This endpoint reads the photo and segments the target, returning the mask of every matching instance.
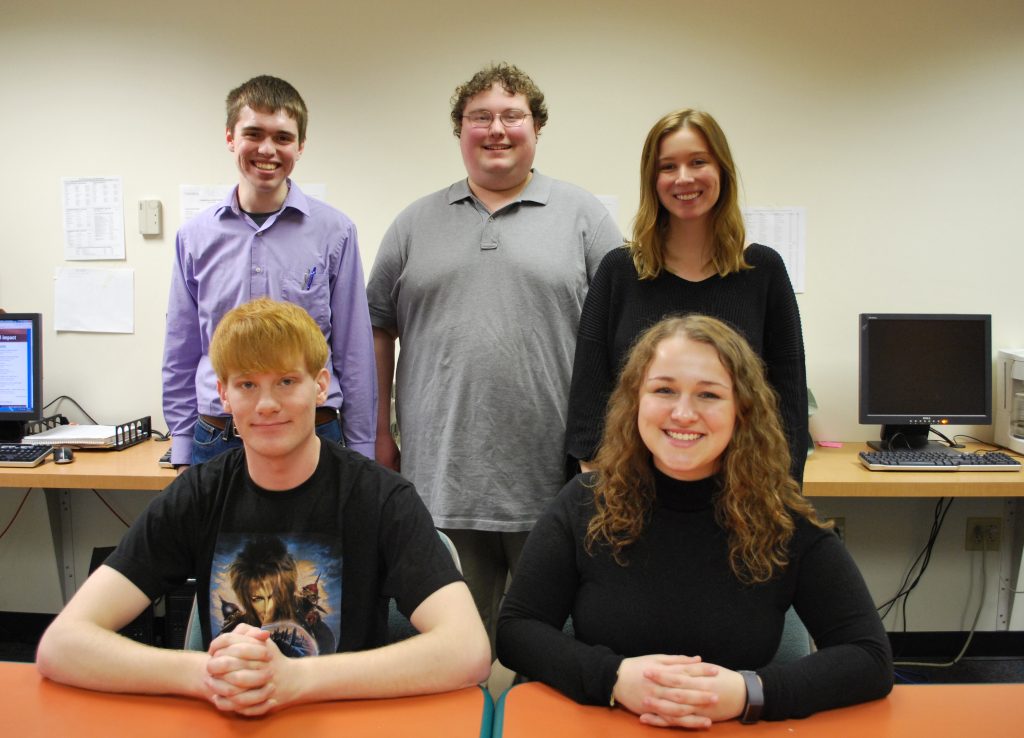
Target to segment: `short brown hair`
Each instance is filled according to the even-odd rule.
[[[227,120],[226,129],[233,132],[242,108],[247,106],[254,110],[273,113],[279,110],[283,110],[296,121],[298,129],[298,138],[300,145],[305,142],[308,117],[308,111],[306,105],[297,90],[286,81],[269,75],[261,75],[251,79],[229,92],[226,101]]]
[[[467,101],[476,95],[488,90],[498,82],[506,92],[512,95],[523,94],[527,99],[535,130],[539,132],[548,120],[548,113],[544,100],[544,96],[531,78],[515,66],[504,62],[496,64],[492,64],[476,73],[469,81],[457,87],[451,101],[451,115],[455,137],[461,137],[463,115]]]
[[[315,377],[325,366],[328,358],[328,347],[321,329],[305,310],[292,303],[275,301],[264,297],[243,304],[228,312],[217,325],[212,338],[209,353],[211,363],[219,380],[226,383],[231,373],[251,373],[292,369],[286,362],[300,361],[310,375]]]

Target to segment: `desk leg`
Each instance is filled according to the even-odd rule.
[[[73,532],[70,496],[68,490],[54,489],[46,489],[45,491],[53,548],[59,571],[63,600],[65,605],[77,589],[77,582],[74,559]]]
[[[1004,546],[1004,560],[1000,563],[1006,568],[1001,568],[1000,584],[999,603],[999,629],[1007,628],[1012,631],[1020,631],[1024,630],[1024,587],[1024,502],[1019,498],[1006,498],[1004,505],[1004,525],[1003,529],[1004,539],[1008,545]]]

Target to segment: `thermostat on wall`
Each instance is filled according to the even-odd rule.
[[[161,204],[159,200],[151,199],[149,200],[139,200],[139,232],[143,235],[160,235],[161,231]]]

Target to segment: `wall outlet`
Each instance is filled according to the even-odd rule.
[[[1001,543],[1002,519],[997,517],[983,518],[968,517],[966,525],[965,550],[970,551],[980,550],[989,551],[998,551]]]
[[[845,517],[830,517],[826,519],[834,523],[833,530],[844,543],[846,538],[846,528]]]

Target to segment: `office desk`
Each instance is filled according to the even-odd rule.
[[[1010,590],[1024,590],[1024,540],[1011,521],[1020,518],[1024,512],[1024,471],[990,472],[929,472],[869,471],[859,462],[858,453],[868,448],[864,442],[847,442],[840,448],[817,447],[806,462],[803,491],[808,498],[840,497],[855,498],[931,498],[948,497],[971,498],[1003,498],[1003,545],[999,553],[1001,569],[1011,573],[1016,565],[1016,586],[1000,588],[997,606],[997,620],[1011,630],[1024,629],[1024,606],[1020,605],[1021,598]],[[967,451],[985,448],[976,444],[968,444]]]
[[[736,720],[714,724],[708,734],[713,738],[801,737],[858,738],[962,738],[972,736],[1009,737],[1024,734],[1024,684],[974,684],[958,685],[896,686],[892,694],[883,700],[822,712],[805,719],[741,725]],[[562,738],[662,738],[689,733],[642,725],[636,716],[621,708],[581,706],[547,686],[534,682],[512,687],[498,703],[494,719],[494,738],[535,738],[539,736],[558,736]]]
[[[477,687],[437,695],[392,699],[321,703],[292,707],[261,718],[246,718],[223,714],[204,701],[176,697],[105,694],[69,687],[42,679],[32,664],[0,663],[0,725],[4,726],[4,735],[14,738],[179,738],[196,735],[205,738],[318,738],[322,736],[364,736],[404,738],[476,738],[490,735],[492,713],[489,694]]]
[[[979,498],[1024,497],[1024,471],[991,472],[912,472],[870,471],[863,467],[858,458],[858,452],[868,450],[864,442],[847,442],[840,448],[816,448],[805,464],[804,492],[807,497],[850,497],[854,498],[875,497],[975,497]],[[967,450],[978,449],[977,445],[969,445]]]
[[[58,567],[63,598],[66,603],[85,576],[85,571],[80,578],[75,569],[71,517],[70,490],[90,489],[160,491],[176,477],[175,470],[162,468],[157,463],[170,444],[148,440],[123,450],[76,450],[72,464],[57,465],[50,459],[33,468],[0,467],[0,488],[42,488],[45,492],[53,550]]]
[[[151,439],[121,451],[107,450],[75,450],[73,463],[58,465],[49,459],[39,466],[31,468],[0,467],[0,488],[89,489],[144,490],[158,491],[167,486],[176,476],[175,470],[158,467],[158,461],[164,452],[170,448],[169,443],[156,442]]]
[[[810,497],[1024,497],[1024,472],[876,472],[865,469],[858,460],[857,453],[868,448],[862,442],[851,442],[838,449],[817,447],[806,463],[804,491]],[[76,451],[74,463],[59,466],[50,461],[32,469],[0,467],[0,487],[35,487],[57,489],[116,489],[161,490],[175,478],[175,470],[159,468],[157,461],[168,445],[150,440],[122,451]]]

